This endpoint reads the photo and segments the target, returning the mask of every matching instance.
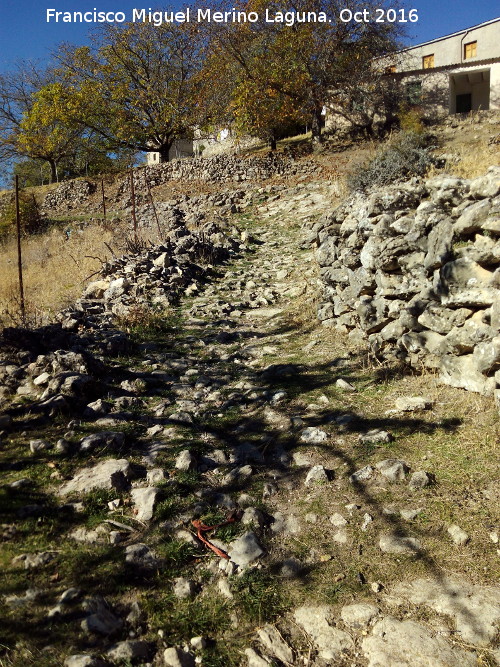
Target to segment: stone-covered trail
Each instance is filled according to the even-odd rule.
[[[2,464],[2,616],[1,665],[56,665],[98,667],[103,665],[208,666],[352,665],[358,667],[458,667],[499,664],[500,589],[492,577],[498,550],[494,479],[454,476],[444,462],[461,444],[457,421],[446,412],[455,390],[436,387],[432,378],[406,377],[401,369],[379,368],[363,347],[342,339],[315,322],[317,270],[312,249],[304,242],[311,226],[333,198],[326,183],[279,190],[239,218],[227,258],[181,286],[183,296],[167,317],[151,317],[130,308],[137,271],[121,266],[122,276],[89,291],[79,311],[65,314],[66,329],[40,339],[38,355],[29,354],[29,339],[13,341],[0,361],[0,370],[7,387],[0,419]],[[196,537],[199,525],[221,527],[201,533],[220,555]],[[169,260],[158,250],[151,264],[167,270]],[[123,317],[121,328],[111,323],[111,309]]]

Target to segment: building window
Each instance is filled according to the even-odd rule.
[[[422,85],[421,81],[413,81],[406,84],[406,99],[409,104],[417,104],[421,103],[422,99]]]
[[[429,69],[434,67],[434,54],[430,54],[430,55],[423,56],[422,61],[422,68],[425,69]]]
[[[473,42],[466,43],[464,46],[464,59],[468,59],[476,57],[477,53],[477,41],[473,41]]]

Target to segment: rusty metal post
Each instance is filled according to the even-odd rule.
[[[105,198],[104,183],[104,179],[101,179],[101,187],[102,197],[103,217],[104,221],[106,221],[106,207]]]
[[[161,230],[158,216],[156,208],[149,183],[147,175],[147,167],[144,168],[145,181],[148,193],[150,199],[154,214],[158,230],[159,238],[161,241],[162,237]]]
[[[19,193],[19,183],[18,174],[15,177],[15,194],[16,216],[17,238],[18,264],[19,285],[21,314],[24,325],[25,322],[25,306],[24,293],[23,278],[22,261],[21,238],[21,223],[20,216]]]
[[[137,237],[137,223],[135,203],[135,195],[134,184],[133,169],[131,169],[130,174],[131,191],[132,211],[132,215],[134,227],[134,235],[136,239]]]

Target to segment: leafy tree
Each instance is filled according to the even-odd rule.
[[[33,95],[46,84],[54,80],[53,72],[40,69],[35,62],[22,61],[13,70],[0,75],[0,160],[6,163],[19,155],[17,145],[21,124],[25,116],[33,106],[34,99]]]
[[[278,12],[315,12],[318,17],[322,11],[327,18],[326,22],[297,22],[288,26],[284,22],[241,24],[222,24],[214,29],[213,38],[223,72],[233,71],[229,63],[234,63],[239,77],[243,77],[254,86],[264,86],[283,98],[290,98],[295,108],[308,115],[314,139],[320,141],[323,109],[333,97],[345,114],[353,108],[352,93],[358,89],[363,101],[370,92],[370,84],[382,77],[372,66],[373,59],[396,49],[401,30],[398,23],[344,22],[338,17],[345,6],[340,0],[294,0],[291,5],[280,0],[270,3],[265,0],[247,0],[243,7],[247,12],[255,11],[262,15],[267,10],[272,17]],[[365,10],[375,15],[374,11],[380,4],[373,1],[354,0],[348,5],[352,11]],[[262,109],[264,116],[268,112],[265,105]]]
[[[190,134],[194,125],[199,122],[202,112],[197,95],[197,90],[203,57],[203,44],[200,32],[189,24],[165,24],[159,27],[145,22],[108,27],[93,36],[93,47],[74,48],[69,46],[63,47],[60,59],[75,90],[73,119],[103,137],[111,148],[123,148],[135,151],[159,151],[161,161],[167,161],[169,150],[176,139]]]
[[[270,87],[253,80],[244,79],[234,88],[231,108],[233,109],[236,129],[242,133],[255,136],[269,143],[271,150],[276,150],[276,144],[277,140],[293,133],[298,127],[306,122],[305,116],[297,103],[292,99]]]
[[[22,234],[29,235],[42,231],[43,226],[37,202],[33,194],[21,190],[19,200],[21,227]],[[13,192],[11,191],[7,205],[4,205],[0,214],[0,240],[4,240],[8,236],[16,233],[16,206]]]
[[[13,163],[13,174],[19,176],[19,184],[21,188],[43,185],[50,182],[50,169],[48,164],[34,159],[26,158]]]
[[[30,110],[24,113],[19,128],[16,146],[18,154],[48,162],[51,172],[51,183],[58,180],[57,165],[62,159],[72,155],[76,149],[76,145],[85,141],[84,133],[82,127],[72,123],[68,118],[68,108],[71,102],[72,91],[60,83],[51,83],[43,87],[33,95],[34,100]]]

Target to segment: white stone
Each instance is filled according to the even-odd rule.
[[[433,403],[431,399],[420,396],[412,397],[404,396],[402,397],[398,397],[395,402],[395,407],[400,411],[411,411],[409,412],[426,410],[432,407]]]
[[[328,434],[324,431],[318,428],[312,427],[308,427],[301,432],[300,441],[314,444],[318,444],[323,442],[327,440]]]
[[[190,653],[174,647],[165,649],[163,656],[163,667],[195,667],[195,661],[194,656]]]
[[[136,518],[141,521],[150,521],[153,517],[155,505],[160,491],[155,487],[141,487],[132,489],[131,494],[131,498],[134,504],[136,513]]]
[[[338,513],[334,513],[334,514],[330,516],[330,523],[337,527],[342,527],[347,525],[347,521],[342,515]]]
[[[73,479],[62,485],[59,490],[59,495],[67,495],[71,493],[87,493],[98,488],[109,489],[113,488],[120,489],[126,487],[131,471],[129,462],[125,459],[108,459],[97,464],[90,468],[84,468],[77,472]]]
[[[391,617],[387,617],[377,622],[373,629],[373,634],[362,641],[362,652],[368,660],[368,667],[379,667],[383,665],[398,667],[475,667],[477,663],[475,654],[467,652],[459,648],[451,647],[443,637],[435,637],[422,625],[413,621],[399,621]]]
[[[293,663],[294,659],[294,655],[292,650],[288,644],[283,639],[278,631],[274,626],[268,624],[257,630],[257,634],[260,641],[270,654],[285,664]]]
[[[395,554],[418,555],[422,549],[420,542],[416,538],[408,537],[402,537],[392,534],[385,534],[380,536],[379,543],[379,547],[384,553]]]
[[[349,392],[355,392],[356,390],[354,386],[348,382],[341,378],[338,378],[336,382],[336,386],[340,388],[341,390]]]
[[[253,649],[248,648],[244,651],[247,658],[247,667],[268,667],[272,664],[268,660],[262,657]]]
[[[376,467],[385,478],[392,482],[398,482],[404,480],[408,467],[405,462],[397,459],[387,459],[377,463]]]
[[[374,605],[367,603],[358,603],[344,606],[341,611],[341,617],[345,624],[354,629],[362,629],[368,627],[371,621],[378,616],[380,612],[379,608]]]
[[[408,583],[402,583],[396,586],[393,592],[396,597],[405,599],[412,604],[418,606],[426,605],[438,614],[447,615],[454,619],[457,637],[468,644],[487,646],[494,640],[500,620],[500,598],[498,594],[498,587],[474,585],[456,576],[437,580],[431,579],[418,579]]]
[[[453,524],[448,527],[447,531],[454,543],[459,546],[462,546],[466,544],[471,540],[468,534],[456,524]]]
[[[316,465],[311,468],[308,472],[306,476],[305,483],[306,486],[310,486],[316,483],[325,483],[329,481],[327,473],[323,465]]]
[[[187,579],[182,577],[177,577],[174,581],[173,591],[175,596],[180,599],[192,598],[195,593],[195,585],[193,581]]]
[[[353,649],[354,643],[349,634],[332,626],[330,622],[333,616],[333,609],[329,606],[303,606],[295,610],[294,615],[296,621],[311,638],[318,648],[320,657],[326,660],[335,660],[340,658],[345,651],[349,651]]]
[[[245,567],[265,553],[263,548],[260,545],[255,534],[252,532],[247,532],[232,542],[228,548],[228,555],[232,561],[242,568]]]

